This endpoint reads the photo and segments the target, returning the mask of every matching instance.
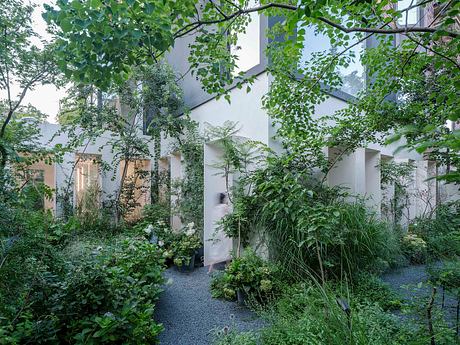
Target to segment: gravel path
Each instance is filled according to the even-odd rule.
[[[212,335],[213,329],[221,329],[226,326],[234,325],[237,329],[241,331],[259,329],[262,325],[262,321],[246,308],[240,307],[236,303],[213,299],[210,293],[210,278],[205,267],[201,267],[190,273],[181,273],[169,268],[165,273],[166,279],[171,279],[172,283],[166,286],[156,307],[156,320],[164,325],[165,329],[160,336],[160,345],[205,345],[212,344]],[[231,320],[230,315],[234,315],[234,321]]]
[[[417,284],[421,282],[426,283],[428,279],[428,276],[425,265],[418,265],[414,266],[409,266],[396,269],[382,276],[382,280],[387,283],[407,301],[414,301],[418,300],[424,303],[428,303],[432,291],[430,286],[423,285],[421,289],[417,288]],[[454,325],[456,318],[456,310],[457,300],[452,294],[445,293],[445,296],[443,312],[445,317],[449,324]],[[440,307],[442,304],[442,297],[443,293],[442,288],[438,287],[435,301],[436,305]]]

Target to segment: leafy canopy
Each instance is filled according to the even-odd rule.
[[[57,3],[58,9],[45,5],[47,11],[44,15],[45,20],[53,26],[53,30],[57,37],[59,66],[67,76],[83,82],[93,83],[100,87],[107,88],[112,80],[121,83],[129,74],[132,67],[140,62],[155,63],[162,53],[169,49],[174,43],[174,31],[188,23],[188,18],[192,16],[195,10],[194,5],[196,1],[192,0],[171,1],[155,0],[142,1],[136,0],[118,1],[114,0],[104,1],[99,0],[81,1],[75,0],[71,1],[59,0]]]
[[[228,94],[228,85],[243,86],[243,82],[251,83],[255,79],[242,73],[234,74],[239,58],[227,47],[237,45],[238,34],[245,32],[253,14],[257,13],[279,19],[268,31],[269,42],[266,52],[270,62],[267,70],[275,77],[264,100],[264,105],[280,128],[278,133],[291,153],[307,158],[304,162],[328,172],[330,166],[321,148],[328,146],[341,147],[342,155],[376,140],[382,142],[388,134],[397,133],[395,140],[404,137],[408,148],[423,153],[429,149],[432,158],[453,167],[459,167],[459,131],[446,128],[446,120],[457,121],[459,116],[460,65],[457,58],[460,50],[459,16],[460,2],[444,0],[412,2],[409,7],[399,9],[397,0],[367,1],[314,1],[310,0],[292,1],[246,0],[224,1],[107,1],[58,1],[56,9],[49,7],[45,17],[54,27],[60,49],[60,65],[67,74],[82,81],[90,80],[102,86],[128,77],[132,65],[152,62],[171,48],[176,40],[184,36],[193,35],[189,60],[192,71],[201,82],[204,89],[213,94]],[[314,109],[329,96],[325,91],[339,89],[345,81],[339,70],[351,66],[359,61],[367,67],[367,89],[361,92],[348,108],[317,117]],[[307,59],[302,58],[312,29],[330,41],[332,48],[317,52]],[[413,25],[409,20],[409,11],[427,10]],[[460,181],[460,175],[452,168],[445,178],[451,182]],[[370,41],[378,42],[375,46],[356,53],[356,48]]]

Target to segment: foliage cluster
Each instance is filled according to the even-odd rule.
[[[188,223],[186,231],[179,232],[176,236],[172,244],[172,249],[174,258],[173,261],[176,266],[180,267],[184,265],[189,265],[191,260],[193,256],[195,256],[196,252],[202,245],[202,241],[200,235],[196,231],[193,223]]]
[[[376,304],[385,311],[390,311],[399,309],[403,303],[400,296],[387,284],[385,283],[376,275],[365,272],[359,274],[356,280],[352,286],[353,305]]]
[[[435,265],[434,267],[430,267],[429,271],[430,275],[430,280],[437,285],[442,286],[445,290],[450,292],[459,299],[460,297],[460,261],[458,258],[451,260],[445,261],[440,265]]]
[[[313,273],[323,280],[327,278],[340,278],[346,275],[352,276],[361,270],[372,269],[384,269],[395,262],[399,253],[399,246],[396,233],[386,224],[368,211],[363,201],[357,200],[350,202],[350,198],[340,189],[327,187],[314,180],[311,172],[298,165],[288,157],[274,157],[268,159],[266,166],[253,172],[247,180],[251,185],[251,193],[243,203],[250,204],[250,212],[244,216],[263,230],[264,237],[272,259],[277,260],[294,275],[302,276]]]
[[[456,258],[460,257],[460,205],[458,201],[456,202],[448,203],[438,206],[432,217],[420,217],[415,219],[410,226],[409,231],[417,235],[426,242],[428,258],[431,261],[442,259]]]
[[[374,286],[379,286],[377,291],[386,291],[377,279],[370,285],[364,280],[365,284],[361,288],[356,287],[351,293],[329,285],[323,286],[313,282],[306,282],[285,287],[281,296],[268,306],[259,311],[266,321],[266,326],[260,330],[251,332],[239,332],[233,328],[225,327],[216,336],[214,344],[239,345],[261,345],[290,344],[294,345],[309,344],[369,344],[396,345],[401,344],[422,345],[430,341],[430,337],[426,329],[424,320],[403,319],[383,309],[381,304],[387,304],[376,295],[360,296],[364,289]],[[454,330],[442,328],[443,322],[434,324],[436,344],[458,344]]]
[[[427,256],[427,243],[420,237],[413,233],[408,233],[402,237],[401,242],[401,248],[403,253],[408,260],[412,264],[422,264],[426,262]]]
[[[163,257],[170,260],[178,267],[189,265],[193,257],[196,253],[198,249],[202,247],[202,242],[201,237],[196,228],[194,223],[190,223],[178,231],[174,231],[164,222],[160,220],[153,225],[149,223],[146,228],[144,223],[144,231],[149,237],[154,236],[162,252]]]
[[[254,209],[250,204],[251,200],[250,196],[252,191],[251,184],[248,180],[252,172],[256,170],[259,166],[264,164],[264,152],[271,151],[261,143],[254,141],[246,140],[238,136],[239,128],[238,123],[230,121],[225,121],[222,126],[213,126],[208,124],[205,135],[207,140],[217,147],[221,152],[220,160],[213,163],[213,167],[218,170],[218,174],[224,178],[226,190],[229,200],[232,204],[232,212],[221,219],[220,226],[227,236],[237,239],[238,244],[237,249],[238,256],[241,248],[248,245],[257,225],[252,221],[251,216]]]
[[[389,201],[385,196],[382,201],[382,212],[388,221],[395,226],[401,224],[401,221],[408,220],[404,218],[406,209],[409,207],[409,201],[411,198],[408,191],[409,185],[413,182],[415,165],[411,162],[398,162],[382,160],[380,164],[381,182],[381,188],[384,193],[389,187],[394,189],[394,194]]]
[[[175,196],[176,200],[174,213],[178,214],[184,224],[193,222],[202,237],[204,226],[204,152],[203,146],[204,141],[198,130],[198,124],[186,117],[183,121],[183,132],[175,137],[175,141],[171,148],[172,153],[176,151],[180,153],[183,160],[183,177],[171,182],[171,194]]]
[[[250,248],[246,248],[242,256],[233,258],[232,262],[228,265],[223,273],[218,273],[213,278],[211,284],[211,292],[214,298],[224,298],[230,300],[236,300],[238,290],[259,302],[263,303],[270,299],[274,298],[279,292],[280,276],[280,270],[277,266],[262,259]]]
[[[90,233],[82,229],[75,231],[79,224],[75,222],[64,223],[54,220],[50,214],[15,208],[19,218],[18,227],[11,234],[2,228],[1,238],[0,293],[0,344],[33,343],[59,344],[63,343],[108,344],[118,341],[140,344],[155,342],[163,327],[153,321],[154,306],[161,290],[163,264],[164,260],[158,248],[141,238],[122,235],[101,241],[101,233]]]

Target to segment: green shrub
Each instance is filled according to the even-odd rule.
[[[430,280],[434,283],[441,286],[446,290],[451,292],[460,298],[460,259],[443,262],[441,265],[429,268],[428,271],[430,275]]]
[[[403,237],[401,241],[401,245],[402,251],[411,264],[422,264],[426,262],[427,256],[427,246],[426,242],[422,238],[417,235],[413,233],[408,233]]]
[[[367,273],[360,273],[352,288],[352,300],[353,304],[376,304],[385,311],[390,310],[395,310],[400,308],[402,304],[402,300],[400,296],[390,288],[390,286],[382,281],[378,276]]]
[[[87,343],[108,344],[114,341],[129,342],[135,344],[150,343],[154,342],[162,327],[153,321],[154,304],[161,291],[160,286],[163,282],[162,271],[162,260],[156,247],[144,241],[134,240],[124,240],[118,244],[98,249],[93,258],[75,266],[69,271],[57,297],[65,314],[60,320],[62,324],[67,326],[62,335],[66,340],[76,339],[78,343]],[[73,315],[79,315],[78,319],[74,319]]]
[[[451,258],[460,257],[460,202],[456,202],[448,203],[441,205],[437,208],[435,214],[431,217],[417,218],[410,224],[410,232],[416,234],[426,242],[428,258],[433,261],[445,258]]]
[[[131,239],[115,240],[110,244],[88,250],[88,245],[78,246],[79,250],[72,250],[67,256],[67,248],[60,248],[47,242],[47,237],[34,237],[29,234],[14,243],[1,269],[0,314],[0,344],[28,343],[45,344],[71,343],[82,344],[102,344],[123,343],[136,344],[155,343],[162,326],[153,321],[154,304],[161,291],[163,263],[160,250],[142,239]],[[34,229],[38,235],[43,228]],[[75,239],[71,244],[74,248]]]
[[[224,273],[218,274],[213,277],[211,284],[211,292],[214,298],[224,298],[230,300],[235,300],[237,295],[238,290],[242,291],[256,299],[259,302],[265,302],[278,294],[280,281],[279,277],[280,273],[279,268],[257,256],[251,248],[247,248],[241,257],[234,257],[232,261],[226,268]]]
[[[174,240],[172,244],[173,257],[173,261],[176,266],[189,265],[192,258],[195,254],[198,249],[202,246],[202,242],[198,234],[197,235],[194,230],[193,232],[184,232],[178,233]]]
[[[398,320],[385,312],[377,306],[368,304],[352,307],[350,316],[340,308],[333,294],[314,286],[307,286],[290,290],[277,302],[269,317],[273,321],[271,325],[261,332],[261,343],[265,345],[286,344],[292,345],[311,344],[383,344],[400,344],[394,341],[394,336],[398,330]]]
[[[270,161],[267,166],[254,172],[247,183],[252,189],[251,197],[243,202],[247,207],[240,209],[249,210],[247,214],[240,216],[248,224],[263,230],[271,257],[279,262],[296,279],[302,279],[309,275],[322,279],[340,278],[346,275],[351,276],[362,270],[383,270],[394,264],[399,254],[399,242],[396,234],[388,225],[381,221],[372,213],[368,211],[363,201],[359,200],[352,202],[340,188],[330,188],[314,180],[310,173],[290,162],[286,162],[279,158]]]
[[[290,345],[317,344],[337,345],[348,344],[405,345],[409,344],[420,345],[429,343],[430,338],[426,329],[425,320],[421,322],[414,322],[413,318],[406,320],[385,311],[376,303],[366,302],[351,302],[348,314],[337,302],[337,295],[334,291],[312,284],[302,284],[287,289],[283,296],[263,313],[269,323],[268,327],[262,329],[260,336],[260,344],[265,345],[285,344]],[[436,323],[435,328],[436,343],[445,345],[458,343],[453,330],[439,327]]]
[[[170,206],[162,203],[157,203],[153,204],[144,206],[142,214],[142,219],[144,223],[151,224],[157,224],[159,221],[165,224],[169,224],[170,216]]]

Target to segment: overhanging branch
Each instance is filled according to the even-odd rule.
[[[282,9],[292,11],[302,10],[302,8],[298,6],[288,4],[272,3],[246,9],[240,9],[230,14],[225,15],[223,18],[211,20],[198,20],[188,24],[180,29],[174,34],[174,38],[179,38],[203,26],[218,24],[230,20],[239,16],[256,12],[261,12],[273,8]],[[432,34],[440,30],[430,27],[418,27],[384,28],[362,27],[352,27],[348,28],[328,18],[320,16],[322,17],[312,17],[312,19],[316,19],[345,33],[362,32],[367,33],[382,34],[415,33],[430,33]],[[455,38],[460,37],[459,33],[451,31],[445,31],[446,35]]]

